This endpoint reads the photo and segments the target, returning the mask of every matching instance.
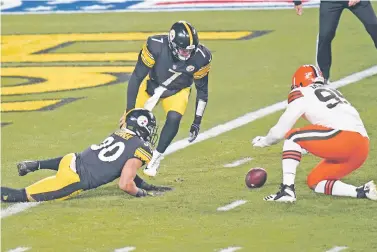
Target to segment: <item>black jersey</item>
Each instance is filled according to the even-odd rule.
[[[209,50],[204,45],[200,44],[197,49],[195,55],[186,61],[180,61],[174,58],[169,48],[168,35],[156,35],[148,38],[140,53],[140,58],[145,65],[150,68],[149,75],[149,79],[147,83],[147,91],[149,95],[154,95],[154,89],[161,85],[169,89],[160,97],[162,98],[170,96],[178,92],[183,89],[191,86],[194,80],[200,79],[206,76],[209,72],[211,65],[212,56]]]
[[[152,151],[148,143],[143,141],[138,137],[128,133],[122,129],[115,132],[108,137],[99,145],[94,144],[82,152],[77,155],[76,163],[77,171],[84,186],[84,190],[92,189],[112,181],[120,177],[123,167],[128,160],[132,158],[139,158],[144,164],[150,162],[152,155]]]

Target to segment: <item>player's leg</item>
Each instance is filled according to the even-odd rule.
[[[341,151],[335,144],[343,144],[343,141],[337,140],[342,131],[329,128],[317,125],[309,125],[301,128],[293,129],[287,133],[283,148],[282,164],[283,174],[283,182],[279,192],[266,197],[265,200],[270,201],[292,202],[296,200],[294,182],[296,174],[296,170],[301,160],[301,154],[304,149],[317,156],[324,158],[332,158],[347,157],[349,154],[349,150]],[[343,136],[340,140],[347,140]]]
[[[363,24],[365,28],[370,35],[372,39],[374,42],[375,47],[377,48],[377,17],[375,13],[370,1],[360,1],[356,6],[349,8],[357,17]]]
[[[63,157],[59,163],[58,171],[56,175],[41,180],[37,182],[32,185],[22,189],[15,189],[4,187],[1,188],[1,200],[5,202],[17,202],[38,201],[42,201],[58,199],[65,199],[71,196],[78,194],[82,189],[79,176],[73,169],[75,168],[75,156],[73,153],[67,155]]]
[[[330,160],[326,159],[322,160],[311,172],[308,176],[307,180],[308,186],[316,192],[328,195],[353,197],[358,198],[369,198],[377,201],[377,193],[376,186],[373,181],[371,181],[362,186],[358,187],[340,181],[340,179],[351,173],[362,165],[367,158],[369,150],[369,140],[357,133],[353,132],[344,132],[332,141],[340,141],[342,142],[337,149],[340,152],[346,153],[345,149],[349,149],[349,154],[345,157],[334,158]]]
[[[143,108],[146,102],[150,97],[146,90],[147,88],[147,83],[148,77],[146,77],[142,82],[140,85],[136,99],[135,106],[135,108]]]
[[[31,172],[33,172],[42,169],[46,169],[53,170],[57,171],[59,167],[60,161],[61,161],[63,157],[59,157],[57,158],[50,159],[46,160],[30,161],[23,161],[17,164],[17,165],[19,176],[23,176]]]
[[[76,195],[83,190],[80,178],[76,171],[76,158],[75,154],[71,153],[64,156],[59,165],[58,173],[54,176],[49,177],[37,182],[32,185],[25,188],[29,201],[40,201],[57,200],[55,199],[63,200]]]
[[[286,139],[283,146],[282,163],[283,177],[283,181],[278,192],[275,194],[271,194],[263,199],[267,201],[288,202],[292,202],[296,201],[295,187],[294,186],[297,168],[300,163],[302,154],[302,147],[290,139]]]
[[[317,63],[323,74],[325,79],[328,80],[330,75],[330,70],[332,59],[331,43],[335,35],[341,14],[346,5],[346,1],[321,1],[320,5],[319,18],[319,31],[317,49]]]
[[[159,139],[158,145],[156,149],[153,153],[152,159],[144,171],[145,174],[151,176],[155,176],[159,167],[160,162],[163,158],[163,154],[171,143],[178,132],[181,119],[184,114],[186,110],[190,93],[190,88],[185,88],[176,94],[166,98],[162,99],[162,105],[167,115],[165,124],[161,132]]]
[[[28,200],[25,188],[19,189],[10,188],[6,187],[1,187],[1,201],[4,202],[27,202]]]
[[[75,154],[71,153],[63,157],[59,164],[59,168],[57,174],[39,181],[21,190],[23,192],[25,192],[27,201],[43,201],[54,200],[58,199],[63,200],[76,195],[83,190],[83,188],[80,182],[80,178],[75,170],[76,162],[76,158]],[[6,195],[2,193],[2,200],[7,201],[5,198],[16,198],[12,195]],[[25,201],[24,196],[21,201]]]
[[[339,180],[361,166],[356,163],[352,163],[352,161],[343,163],[334,163],[334,161],[322,160],[310,173],[307,180],[308,186],[312,189],[317,193],[336,196],[341,196],[359,198],[369,198],[373,200],[377,200],[377,195],[376,186],[373,181],[371,181],[362,186],[357,187],[353,185],[345,183]]]

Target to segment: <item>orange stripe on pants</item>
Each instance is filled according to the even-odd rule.
[[[321,180],[338,180],[342,178],[360,167],[364,163],[368,156],[369,150],[369,139],[356,132],[346,131],[341,131],[333,135],[333,137],[320,139],[320,136],[325,134],[333,129],[317,125],[309,125],[302,128],[294,129],[286,134],[286,138],[292,137],[292,134],[296,136],[296,143],[314,155],[324,159],[310,172],[307,179],[307,183],[310,188],[314,188]],[[297,137],[302,132],[310,132],[311,130],[314,132],[318,132],[318,139],[312,141],[309,137],[306,141],[305,137]],[[302,134],[303,136],[308,133]]]

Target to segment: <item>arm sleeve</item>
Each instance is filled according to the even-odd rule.
[[[206,48],[204,47],[202,52],[204,60],[203,65],[199,70],[194,73],[194,80],[197,91],[196,103],[195,116],[194,123],[196,124],[200,124],[206,107],[208,102],[208,77],[211,66],[212,56],[211,52]]]
[[[270,129],[269,133],[266,137],[266,143],[270,145],[278,143],[279,141],[283,139],[286,133],[293,127],[296,122],[304,113],[304,107],[305,103],[303,98],[299,98],[301,99],[297,99],[293,102],[288,104],[288,106],[286,110],[280,118],[276,125]]]
[[[127,91],[127,106],[126,111],[128,111],[134,108],[135,106],[137,96],[140,85],[143,80],[147,75],[149,72],[150,68],[145,65],[141,60],[140,58],[140,54],[139,53],[139,58],[129,81]]]
[[[194,123],[196,124],[200,124],[206,107],[208,102],[208,74],[209,76],[208,72],[203,78],[194,80],[197,91],[196,101],[196,105]]]
[[[150,36],[143,46],[139,54],[137,63],[129,81],[127,92],[127,106],[126,110],[128,111],[135,107],[136,99],[140,85],[149,72],[149,70],[153,67],[155,63],[155,59],[158,57],[159,49],[158,45],[153,42]]]

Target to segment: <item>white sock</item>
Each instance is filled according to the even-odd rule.
[[[283,176],[283,184],[290,185],[294,184],[295,180],[296,172],[297,168],[300,163],[301,159],[301,154],[302,148],[296,143],[290,140],[285,140],[283,148],[282,162]]]
[[[340,196],[345,196],[357,198],[357,193],[356,188],[358,187],[348,184],[344,183],[338,180],[323,180],[318,183],[314,190],[317,193],[321,193],[329,195]]]

